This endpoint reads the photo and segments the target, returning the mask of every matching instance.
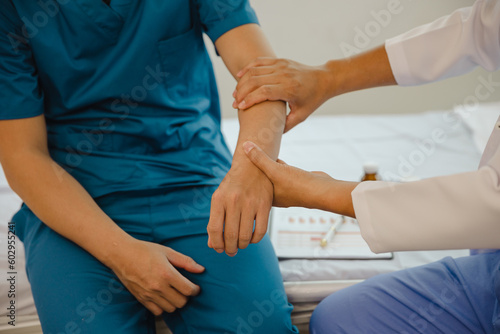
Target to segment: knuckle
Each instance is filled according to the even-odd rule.
[[[209,225],[208,224],[207,229],[208,233],[211,234],[217,234],[221,232],[222,232],[222,230],[219,226]]]
[[[171,272],[167,271],[163,272],[162,272],[160,277],[165,280],[168,281],[170,281],[173,277],[171,276],[173,276]],[[158,286],[160,286],[162,285],[157,283]]]
[[[236,192],[235,192],[229,195],[229,201],[231,204],[235,204],[239,202],[240,198],[240,194]]]
[[[219,190],[217,190],[213,193],[212,198],[212,203],[217,202],[221,200],[221,194]]]
[[[272,90],[270,86],[263,86],[262,88],[262,92],[266,95],[270,95],[272,92]]]
[[[145,302],[149,302],[153,300],[154,295],[155,294],[149,291],[147,291],[143,293],[141,299]]]
[[[237,239],[238,239],[238,235],[239,236],[237,232],[230,231],[226,231],[224,235],[226,239],[232,239],[230,240]]]
[[[252,238],[252,234],[251,233],[243,232],[245,233],[240,233],[239,238],[240,242],[248,243],[251,239]]]
[[[150,293],[153,292],[157,292],[161,290],[161,284],[159,282],[155,281],[148,284],[148,290],[151,291],[151,292],[147,294],[151,295],[148,297],[152,297],[153,294]],[[168,278],[164,275],[166,274],[161,274],[162,276],[162,278]]]

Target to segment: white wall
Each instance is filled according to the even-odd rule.
[[[252,4],[257,12],[262,26],[279,57],[290,58],[310,65],[321,64],[330,59],[343,58],[346,54],[341,50],[342,45],[358,46],[361,51],[383,44],[386,39],[447,14],[457,8],[471,5],[473,0],[307,0],[251,0]],[[407,88],[395,87],[385,87],[347,94],[331,100],[316,112],[321,114],[334,113],[341,114],[364,113],[408,113],[434,109],[448,109],[458,104],[463,104],[466,97],[474,93],[475,89],[479,84],[478,77],[486,77],[491,74],[481,69],[461,77],[423,86]],[[228,72],[219,58],[213,55],[213,48],[209,48],[214,62],[219,85],[224,117],[235,117],[236,113],[231,107],[233,99],[231,95],[235,87],[235,82]],[[385,27],[377,23],[372,13],[386,9],[395,4],[401,13],[392,15]],[[363,30],[368,26],[375,30],[380,26],[380,31],[364,45],[355,41],[358,29]],[[492,101],[500,101],[500,88],[488,99]],[[495,81],[500,82],[500,71],[493,74]]]

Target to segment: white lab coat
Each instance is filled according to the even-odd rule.
[[[413,250],[482,248],[500,248],[500,117],[493,130],[477,171],[428,179],[409,183],[365,182],[358,185],[352,193],[355,211],[364,238],[374,252]],[[432,23],[419,27],[386,42],[386,48],[394,75],[399,85],[405,86],[422,84],[447,78],[468,72],[480,65],[491,72],[500,68],[500,0],[479,0],[471,7],[461,9]],[[479,94],[486,94],[490,91],[500,89],[500,83],[491,81],[489,85],[484,86]]]

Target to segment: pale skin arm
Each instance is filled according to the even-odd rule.
[[[293,118],[287,120],[287,128],[291,128],[306,118],[313,112],[320,101],[320,105],[328,99],[344,93],[374,87],[391,85],[396,83],[384,46],[382,46],[350,59],[332,61],[320,68],[311,68],[286,60],[278,60],[266,59],[257,60],[238,74],[243,77],[238,86],[237,93],[241,93],[251,103],[268,100],[281,99],[292,101],[297,108]],[[337,180],[321,172],[308,172],[285,164],[281,161],[267,155],[254,142],[244,142],[244,149],[251,161],[264,172],[273,184],[274,196],[274,205],[283,207],[296,206],[325,210],[348,216],[355,217],[351,194],[359,182],[348,182]],[[262,83],[276,82],[270,88],[262,89]],[[302,88],[296,90],[296,82],[301,82]],[[317,92],[318,96],[311,97],[312,92]],[[260,71],[271,73],[264,76]],[[255,65],[264,63],[269,65]]]
[[[267,100],[271,101],[280,100],[288,102],[291,112],[287,118],[285,132],[302,122],[320,106],[329,99],[342,94],[358,90],[396,84],[384,45],[351,58],[330,61],[320,66],[308,66],[290,60],[269,58],[257,58],[238,73],[240,80],[233,95],[236,99],[232,107],[246,109],[257,103]]]
[[[159,315],[164,311],[171,312],[185,305],[189,296],[197,295],[201,289],[189,281],[176,270],[174,266],[182,268],[194,273],[201,273],[205,269],[190,258],[161,245],[137,240],[126,233],[101,210],[88,193],[74,178],[52,160],[49,154],[45,121],[43,115],[32,118],[0,121],[0,160],[10,186],[22,199],[26,204],[45,224],[58,233],[76,243],[114,271],[130,292],[144,305],[155,314]]]
[[[249,139],[255,142],[271,157],[277,158],[285,122],[286,108],[284,102],[266,102],[254,106],[247,112],[239,111],[240,132],[231,168],[212,198],[211,214],[207,229],[209,236],[208,245],[220,253],[224,251],[231,256],[236,255],[238,249],[244,249],[251,243],[258,243],[266,233],[270,209],[272,205],[273,188],[271,183],[265,175],[251,163],[242,148],[242,144]],[[237,73],[255,57],[273,57],[274,53],[263,33],[259,26],[254,24],[247,24],[231,30],[219,38],[215,44],[218,51],[229,70],[235,78]],[[255,230],[253,231],[255,221]]]

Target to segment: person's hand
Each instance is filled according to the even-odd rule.
[[[320,202],[330,197],[329,193],[335,180],[327,174],[323,172],[308,172],[298,168],[290,166],[278,159],[276,163],[259,147],[251,142],[244,142],[243,147],[249,158],[258,168],[262,170],[273,184],[274,192],[274,198],[273,205],[277,207],[288,207],[295,206],[313,208],[320,206]]]
[[[235,99],[232,107],[244,110],[258,103],[268,100],[275,101],[279,100],[289,102],[290,112],[286,120],[285,133],[303,121],[327,100],[332,97],[330,93],[332,86],[332,77],[327,66],[307,66],[290,60],[270,58],[257,58],[237,74],[240,80],[233,95]]]
[[[209,236],[208,245],[220,254],[224,251],[230,256],[235,256],[239,249],[244,249],[251,243],[257,243],[263,238],[267,231],[269,215],[272,203],[273,189],[271,181],[258,169],[248,162],[248,165],[233,166],[212,196],[210,219],[207,228]]]
[[[200,287],[194,284],[179,273],[175,267],[182,268],[191,273],[202,273],[205,269],[189,257],[179,253],[170,248],[159,244],[134,239],[127,243],[125,247],[121,247],[120,253],[114,258],[110,267],[129,291],[134,295],[136,299],[154,314],[159,315],[165,311],[170,313],[184,306],[187,302],[189,297],[199,295]]]

